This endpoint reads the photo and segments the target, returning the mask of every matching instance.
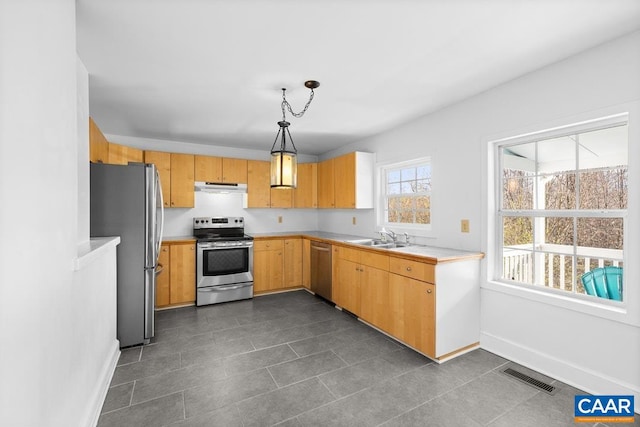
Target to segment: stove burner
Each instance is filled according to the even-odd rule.
[[[253,237],[244,234],[244,217],[198,217],[193,219],[193,234],[196,238],[198,242],[243,241],[253,240]]]

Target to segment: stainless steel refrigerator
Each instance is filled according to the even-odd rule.
[[[156,272],[164,219],[161,185],[157,171],[153,164],[133,163],[126,165],[119,165],[92,163],[90,167],[90,233],[92,237],[120,236],[121,242],[117,248],[117,336],[121,348],[141,344],[148,344],[154,335],[154,319]]]

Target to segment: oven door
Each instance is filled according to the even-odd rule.
[[[199,288],[215,286],[240,284],[242,283],[253,282],[253,242],[243,242],[241,246],[216,246],[216,243],[202,242],[197,244],[197,262],[196,287]]]

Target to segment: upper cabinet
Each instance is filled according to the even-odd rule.
[[[127,164],[130,162],[143,162],[143,150],[109,142],[91,117],[89,119],[90,161],[96,163],[123,164]]]
[[[318,207],[323,208],[362,209],[373,208],[373,153],[353,152],[328,160],[318,163]]]
[[[94,163],[108,163],[109,143],[106,138],[96,124],[90,116],[89,121],[89,127],[90,133],[89,137],[90,145],[90,161]]]
[[[194,207],[194,156],[189,154],[182,154],[152,151],[144,151],[144,162],[155,164],[159,174],[162,187],[163,202],[165,207]]]
[[[317,179],[318,163],[303,163],[297,165],[297,188],[293,192],[293,208],[318,208],[318,181]]]
[[[293,190],[289,189],[272,189],[270,186],[270,162],[264,161],[249,160],[247,168],[247,185],[248,189],[247,202],[247,207],[252,208],[292,208],[292,196]]]
[[[224,183],[247,183],[247,170],[248,164],[246,159],[226,158],[213,156],[195,155],[195,180],[198,181]]]

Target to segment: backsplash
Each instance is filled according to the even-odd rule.
[[[165,223],[164,236],[187,236],[192,234],[193,217],[220,216],[241,216],[245,218],[245,230],[248,234],[255,233],[314,230],[318,229],[318,212],[314,209],[247,209],[243,207],[244,194],[219,194],[195,192],[195,208],[173,208],[165,209]],[[278,221],[281,216],[282,222]]]

